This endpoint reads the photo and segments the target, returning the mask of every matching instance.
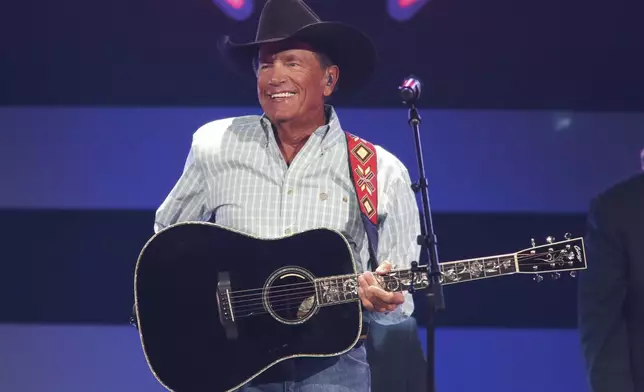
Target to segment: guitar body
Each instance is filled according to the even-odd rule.
[[[235,390],[280,362],[295,357],[330,357],[344,353],[356,344],[361,333],[362,313],[360,302],[354,301],[327,306],[318,306],[319,294],[312,282],[314,278],[357,273],[350,246],[343,236],[333,230],[317,229],[278,239],[259,239],[212,223],[189,222],[175,225],[157,233],[144,247],[137,262],[135,274],[135,309],[143,351],[150,368],[157,379],[168,390],[178,392],[222,392]]]

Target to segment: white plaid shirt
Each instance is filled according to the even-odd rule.
[[[328,106],[329,123],[315,131],[288,167],[276,142],[270,123],[266,117],[255,115],[222,119],[205,124],[194,133],[192,143],[182,175],[156,213],[155,232],[169,225],[182,221],[208,220],[260,237],[273,238],[324,226],[342,232],[352,245],[362,271],[367,270],[369,257],[368,242],[349,169],[346,136],[332,107]],[[410,267],[411,261],[418,260],[420,249],[415,240],[420,232],[419,212],[407,169],[395,156],[381,147],[376,145],[378,160],[378,198],[379,230],[378,263],[388,259],[397,267]],[[413,298],[405,292],[405,303],[392,312],[370,314],[371,319],[382,324],[398,323],[408,317],[414,310]]]

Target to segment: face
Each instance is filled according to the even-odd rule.
[[[309,122],[313,122],[323,113],[324,103],[324,98],[331,94],[338,77],[338,68],[334,66],[323,69],[317,56],[309,45],[292,42],[287,44],[268,44],[261,47],[259,53],[257,79],[258,98],[264,112],[270,120],[276,123],[293,122],[305,124]],[[328,84],[328,76],[332,77],[331,87]]]

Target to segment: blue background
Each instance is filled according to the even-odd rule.
[[[441,110],[422,109],[421,135],[433,209],[437,211],[548,212],[584,212],[592,195],[619,179],[640,169],[639,153],[644,147],[644,113],[604,113],[541,111]],[[140,107],[12,107],[0,109],[0,174],[3,179],[0,208],[39,208],[156,209],[181,173],[193,132],[202,124],[220,118],[250,113],[261,114],[259,107],[222,108]],[[407,111],[403,108],[359,109],[337,107],[344,128],[388,149],[401,159],[414,179],[418,177],[412,131],[407,124]]]

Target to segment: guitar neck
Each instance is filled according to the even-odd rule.
[[[518,272],[516,254],[506,254],[497,256],[440,263],[439,267],[442,275],[441,280],[444,285],[452,284],[513,274]],[[315,281],[316,289],[320,305],[330,305],[355,301],[359,300],[357,289],[359,285],[357,281],[358,275],[350,274],[330,277],[320,278]],[[429,286],[429,280],[426,272],[419,272],[413,273],[410,268],[402,270],[395,270],[384,276],[374,275],[384,289],[391,292],[409,291],[413,283],[414,290],[423,290]]]

